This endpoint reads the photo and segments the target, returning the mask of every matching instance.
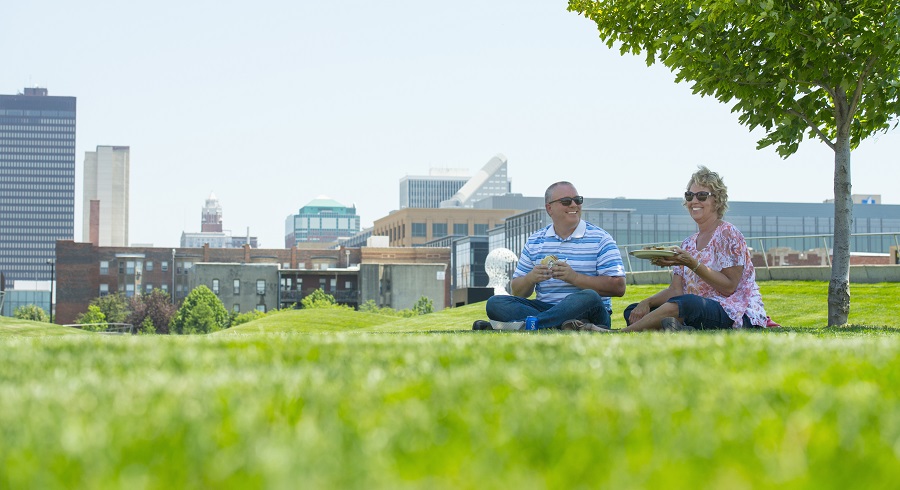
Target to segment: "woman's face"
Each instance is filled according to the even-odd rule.
[[[685,205],[694,221],[699,223],[711,219],[718,219],[717,206],[716,197],[708,187],[696,184],[692,184],[689,192],[686,193],[685,198],[686,203]],[[704,196],[706,200],[701,200]],[[690,195],[691,199],[687,200]]]

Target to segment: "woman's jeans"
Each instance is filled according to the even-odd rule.
[[[514,321],[524,321],[527,316],[536,316],[538,329],[557,327],[567,320],[582,320],[596,325],[609,327],[611,323],[610,311],[606,309],[601,296],[595,290],[582,290],[566,297],[560,303],[554,304],[509,295],[493,296],[488,299],[486,307],[487,315],[491,320],[507,322]]]

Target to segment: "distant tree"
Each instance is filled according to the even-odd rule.
[[[130,313],[126,322],[133,325],[143,332],[148,320],[150,321],[149,325],[153,326],[153,332],[146,332],[148,333],[169,334],[169,325],[177,310],[176,306],[172,304],[170,296],[166,292],[157,288],[152,290],[150,294],[144,295],[136,295],[128,299],[128,306]]]
[[[413,311],[420,315],[431,313],[434,311],[433,304],[432,300],[425,296],[421,296],[417,301],[413,307]]]
[[[97,306],[104,315],[108,323],[125,323],[130,313],[127,300],[123,294],[119,293],[99,297],[92,300],[90,304]]]
[[[346,306],[338,304],[333,296],[326,293],[320,288],[314,291],[302,299],[301,302],[302,308],[306,309],[313,308],[347,308]]]
[[[379,313],[380,308],[374,300],[370,299],[358,306],[358,311],[372,313]]]
[[[150,316],[144,317],[144,319],[139,328],[138,332],[142,334],[156,334],[157,330]],[[166,327],[166,331],[168,331],[168,327]]]
[[[38,306],[33,304],[23,305],[16,308],[13,313],[14,318],[19,319],[36,321],[41,322],[49,322],[49,317],[45,310]]]
[[[76,323],[81,324],[83,330],[94,331],[105,331],[108,326],[105,315],[97,305],[91,304],[86,312],[80,315],[75,319]]]
[[[208,333],[228,327],[229,314],[219,299],[206,285],[200,285],[191,291],[173,317],[169,329],[170,333],[183,334]]]
[[[896,126],[896,118],[900,111],[900,3],[896,0],[863,0],[755,1],[739,0],[695,2],[679,0],[569,0],[568,10],[579,12],[597,24],[601,39],[610,47],[617,45],[621,54],[645,52],[648,66],[658,60],[675,72],[675,82],[690,80],[695,94],[710,95],[725,103],[735,102],[731,111],[739,113],[738,121],[752,129],[762,127],[767,135],[758,142],[758,149],[773,145],[784,159],[796,152],[804,137],[821,139],[834,153],[834,230],[832,270],[828,296],[828,325],[846,324],[850,310],[849,269],[852,211],[850,153],[862,140]]]

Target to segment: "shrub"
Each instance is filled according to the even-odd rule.
[[[76,319],[76,323],[81,324],[83,330],[92,331],[105,331],[108,326],[105,314],[101,311],[100,307],[94,304],[90,304],[88,307],[88,311],[80,315]]]
[[[230,325],[232,327],[246,323],[266,316],[266,313],[257,310],[254,310],[244,313],[237,314],[232,317]]]
[[[127,322],[135,326],[142,332],[168,334],[169,332],[168,327],[178,308],[171,303],[171,299],[168,293],[157,288],[152,290],[149,295],[136,295],[128,299],[128,306],[131,311],[127,318]],[[145,324],[153,327],[151,331],[145,331]]]
[[[433,307],[433,303],[431,299],[423,295],[417,301],[413,308],[414,311],[419,315],[431,313],[434,311]]]
[[[347,306],[338,304],[333,296],[326,293],[320,288],[319,288],[301,300],[301,304],[304,309],[311,308],[350,308]]]
[[[33,304],[16,307],[13,316],[17,319],[29,320],[41,322],[49,322],[48,314],[40,307]]]
[[[105,317],[105,321],[111,323],[126,323],[130,313],[127,300],[123,294],[117,293],[96,298],[89,303],[98,307]]]

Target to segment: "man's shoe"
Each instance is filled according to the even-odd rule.
[[[694,327],[686,325],[681,323],[674,317],[665,317],[661,322],[663,330],[672,332],[683,331],[691,331],[695,330]]]
[[[560,328],[563,330],[585,331],[609,333],[613,330],[578,320],[574,319],[563,322]]]
[[[492,324],[488,321],[480,320],[476,320],[473,324],[472,330],[493,330]]]

